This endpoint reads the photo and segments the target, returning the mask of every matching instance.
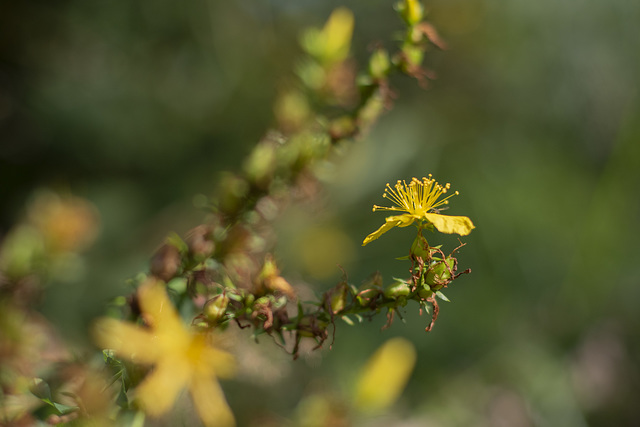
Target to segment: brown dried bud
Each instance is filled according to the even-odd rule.
[[[212,239],[212,232],[211,228],[205,225],[201,225],[196,227],[189,232],[186,241],[191,255],[200,260],[211,256],[215,248],[215,245]]]
[[[280,272],[275,263],[271,255],[267,255],[264,262],[262,270],[257,278],[256,284],[257,290],[256,288],[257,293],[282,293],[290,299],[295,299],[295,292],[293,288],[284,278],[280,276]]]
[[[165,282],[167,282],[175,276],[181,264],[181,257],[180,253],[176,247],[169,244],[165,244],[156,251],[151,260],[150,271],[152,275]]]

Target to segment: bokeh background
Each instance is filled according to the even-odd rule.
[[[460,191],[448,212],[472,217],[476,227],[458,256],[462,267],[474,271],[452,284],[433,332],[423,332],[429,320],[409,304],[404,319],[381,333],[384,317],[356,326],[339,325],[334,347],[294,362],[266,340],[245,350],[259,368],[226,385],[229,400],[242,425],[292,418],[303,396],[318,392],[347,394],[361,364],[384,340],[404,335],[417,347],[418,361],[405,393],[389,415],[366,421],[371,425],[440,426],[599,426],[640,424],[640,316],[637,309],[640,298],[640,103],[637,78],[640,74],[640,3],[626,0],[556,2],[552,1],[429,0],[429,16],[451,48],[447,52],[431,51],[426,64],[439,75],[425,91],[405,77],[391,81],[399,99],[366,138],[357,142],[323,177],[327,190],[318,205],[292,207],[280,224],[278,258],[289,281],[320,293],[340,280],[342,265],[355,285],[378,269],[386,279],[407,276],[407,265],[393,258],[405,255],[413,237],[408,229],[396,230],[362,249],[361,239],[380,225],[385,214],[370,212],[387,182],[430,174]],[[353,50],[362,65],[372,42],[392,46],[394,34],[403,28],[389,1],[196,1],[140,0],[133,2],[64,1],[48,2],[31,0],[0,5],[0,238],[8,235],[43,191],[73,194],[88,200],[99,214],[96,239],[84,255],[52,279],[43,299],[34,303],[72,345],[87,346],[86,323],[103,312],[106,300],[126,291],[126,280],[147,269],[149,258],[170,231],[182,234],[204,220],[203,201],[212,194],[222,171],[238,169],[246,155],[274,121],[272,106],[279,89],[291,81],[299,53],[298,38],[303,28],[322,25],[332,8],[345,4],[356,16]],[[429,240],[452,250],[458,243],[454,237],[434,235]]]

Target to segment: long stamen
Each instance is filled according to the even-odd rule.
[[[438,200],[442,195],[447,193],[450,188],[449,182],[443,186],[433,179],[430,173],[428,177],[424,177],[420,180],[413,177],[409,184],[404,181],[398,180],[393,187],[387,183],[383,196],[391,201],[393,205],[389,207],[374,205],[372,210],[403,211],[416,216],[421,216],[432,210],[449,203],[448,199],[460,193],[457,191],[442,199]]]

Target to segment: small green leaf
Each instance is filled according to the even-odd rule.
[[[49,385],[44,381],[40,378],[35,378],[34,383],[30,389],[31,393],[40,399],[44,401],[48,401],[48,404],[51,400],[51,391]]]
[[[170,281],[167,285],[168,288],[171,289],[177,293],[177,294],[181,295],[186,291],[187,285],[187,279],[179,277]]]
[[[169,244],[175,247],[179,252],[184,253],[188,251],[188,247],[187,245],[178,234],[174,233],[172,233],[167,237],[166,242]]]
[[[350,318],[346,316],[342,316],[341,319],[346,323],[351,326],[354,326],[354,323]]]
[[[439,298],[445,301],[450,302],[450,301],[441,291],[437,291],[436,294]]]
[[[237,294],[233,292],[228,292],[227,295],[229,298],[233,300],[238,302],[242,302],[244,299],[245,298],[241,295]]]

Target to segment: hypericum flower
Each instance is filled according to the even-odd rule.
[[[230,377],[235,369],[235,361],[229,353],[212,347],[206,335],[189,331],[183,324],[168,298],[163,285],[151,279],[138,288],[139,301],[144,320],[149,325],[148,329],[131,323],[107,318],[99,320],[95,329],[96,340],[101,346],[114,350],[116,355],[134,362],[147,365],[153,365],[153,370],[136,389],[136,397],[142,409],[152,416],[161,415],[170,409],[181,390],[186,386],[189,390],[201,419],[206,426],[222,426],[229,427],[235,425],[235,420],[216,377]]]
[[[368,361],[363,368],[355,387],[354,400],[354,406],[361,411],[372,413],[384,410],[396,401],[404,389],[414,368],[416,360],[416,350],[411,342],[403,338],[392,338],[381,346]]]
[[[434,180],[431,174],[427,178],[423,177],[421,181],[414,177],[408,185],[405,181],[398,180],[393,188],[387,183],[383,197],[391,200],[396,206],[386,207],[374,205],[373,210],[401,211],[407,213],[387,217],[384,224],[377,230],[366,237],[363,242],[363,246],[378,238],[393,227],[405,227],[410,225],[415,221],[425,221],[431,224],[440,232],[451,234],[468,235],[474,227],[472,222],[468,217],[441,215],[438,209],[447,204],[449,198],[460,193],[456,192],[438,201],[440,196],[446,193],[450,187],[449,183],[443,186]]]

